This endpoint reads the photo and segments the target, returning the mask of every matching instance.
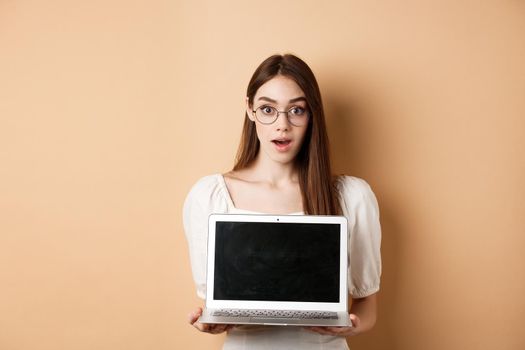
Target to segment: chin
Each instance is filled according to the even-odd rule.
[[[284,165],[294,162],[297,156],[298,152],[295,152],[295,150],[290,150],[289,152],[283,153],[276,152],[272,149],[261,149],[266,156],[267,157],[271,160],[277,163]]]
[[[291,155],[285,154],[279,154],[271,157],[272,160],[279,163],[284,164],[282,165],[287,164],[294,162],[296,158],[296,154],[289,154]]]

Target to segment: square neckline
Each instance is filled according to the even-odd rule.
[[[221,186],[225,194],[226,199],[231,209],[238,212],[242,212],[252,214],[274,215],[305,215],[304,211],[288,213],[286,214],[272,214],[244,209],[236,207],[232,199],[229,191],[225,181],[224,175],[221,173],[218,174],[219,183]]]

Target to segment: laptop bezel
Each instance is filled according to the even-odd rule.
[[[291,215],[242,214],[210,214],[208,222],[207,267],[206,307],[210,309],[221,309],[225,308],[236,309],[262,309],[285,310],[303,310],[307,311],[318,310],[339,312],[347,310],[348,304],[347,269],[348,258],[347,254],[348,248],[348,225],[346,217],[342,216]],[[214,300],[215,243],[215,231],[217,222],[250,222],[273,223],[277,224],[282,223],[340,224],[340,251],[339,302],[295,302],[224,300]]]

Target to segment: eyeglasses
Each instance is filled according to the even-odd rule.
[[[261,123],[266,125],[273,124],[281,113],[285,113],[290,124],[297,126],[303,126],[307,124],[309,119],[309,115],[308,111],[304,108],[295,106],[291,108],[287,111],[279,111],[275,108],[271,106],[262,106],[251,112],[254,113],[257,120]]]

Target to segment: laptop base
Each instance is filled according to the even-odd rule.
[[[212,316],[215,310],[211,309],[204,309],[203,313],[197,322],[203,323],[216,324],[244,324],[261,325],[284,326],[320,326],[343,327],[351,327],[352,325],[347,312],[337,312],[338,317],[335,319],[324,319],[318,318],[312,319],[304,318],[290,318],[252,317],[241,317],[219,316]]]

